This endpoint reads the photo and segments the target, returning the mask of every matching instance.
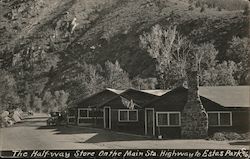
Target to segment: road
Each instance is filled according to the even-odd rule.
[[[248,148],[247,144],[244,144],[244,142],[230,141],[218,141],[196,140],[159,140],[146,138],[142,136],[131,135],[127,134],[98,129],[82,127],[70,126],[57,126],[59,127],[51,126],[46,126],[46,117],[37,117],[35,118],[27,119],[17,124],[12,127],[0,129],[0,150],[30,150],[37,149],[35,150],[54,149],[121,149],[134,149],[138,148],[151,149],[157,148],[166,149],[235,149]]]

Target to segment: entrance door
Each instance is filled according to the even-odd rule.
[[[155,134],[155,124],[154,120],[155,122],[154,112],[154,108],[146,108],[145,111],[145,135],[152,136],[156,135]]]
[[[104,107],[104,128],[111,129],[111,108],[109,107]]]

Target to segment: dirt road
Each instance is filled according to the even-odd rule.
[[[152,149],[156,148],[167,149],[235,149],[248,148],[247,142],[231,141],[220,141],[194,140],[163,140],[149,139],[141,136],[137,136],[114,132],[105,130],[81,127],[71,126],[70,127],[64,126],[57,126],[59,127],[49,126],[51,127],[46,126],[46,117],[37,117],[35,118],[27,119],[19,123],[12,127],[8,128],[4,128],[0,129],[0,150],[30,150],[37,149],[35,150],[52,149],[119,149],[132,149],[139,148]]]

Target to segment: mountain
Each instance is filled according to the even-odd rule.
[[[93,64],[99,64],[103,65],[106,60],[114,61],[118,59],[122,68],[128,72],[130,76],[152,77],[155,73],[155,67],[153,59],[143,50],[139,46],[139,36],[144,32],[149,31],[152,26],[159,24],[165,28],[170,25],[177,25],[178,31],[196,43],[212,42],[219,51],[218,59],[223,61],[226,50],[229,46],[229,42],[233,36],[245,37],[248,36],[248,17],[244,15],[242,10],[228,11],[224,9],[212,8],[208,8],[204,11],[201,11],[201,7],[193,7],[188,0],[88,0],[0,0],[0,15],[1,19],[0,24],[0,41],[2,61],[6,61],[26,48],[37,47],[42,48],[51,54],[59,55],[59,63],[56,65],[63,70],[72,62],[81,62],[86,61]],[[69,29],[74,17],[77,24],[72,34]]]

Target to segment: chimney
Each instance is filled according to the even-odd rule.
[[[188,94],[187,101],[182,112],[181,117],[181,134],[182,138],[193,139],[203,138],[207,137],[208,129],[208,116],[200,100],[198,86],[199,88],[198,67],[198,61],[196,56],[193,52],[188,55],[188,62],[186,68],[187,78],[188,90]]]

